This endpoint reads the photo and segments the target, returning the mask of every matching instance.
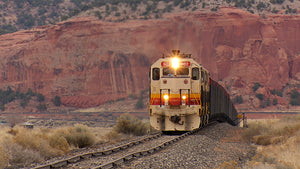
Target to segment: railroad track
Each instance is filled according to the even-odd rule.
[[[112,148],[100,151],[97,151],[78,155],[57,161],[44,165],[35,167],[34,169],[40,169],[63,168],[88,168],[101,169],[114,168],[124,163],[132,160],[139,157],[144,156],[155,153],[176,142],[194,133],[199,131],[199,129],[194,130],[178,136],[163,135],[162,133],[157,134],[153,135],[134,141]]]

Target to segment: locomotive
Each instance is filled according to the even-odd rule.
[[[237,125],[239,120],[237,112],[231,100],[229,95],[224,88],[211,78],[208,70],[191,58],[191,54],[180,53],[180,50],[172,50],[171,55],[164,55],[153,64],[149,73],[150,75],[150,95],[149,104],[150,124],[152,128],[165,132],[172,131],[190,131],[204,126],[213,120],[226,121],[233,125]]]

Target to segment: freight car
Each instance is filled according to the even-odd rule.
[[[237,125],[238,123],[237,112],[230,99],[229,95],[224,88],[215,81],[211,79],[208,70],[191,58],[191,54],[181,54],[179,50],[172,50],[171,55],[165,55],[159,59],[151,66],[150,75],[150,101],[149,105],[150,123],[153,128],[162,131],[190,131],[206,125],[210,120],[226,121],[233,125]]]

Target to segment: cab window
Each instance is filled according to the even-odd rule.
[[[176,71],[176,75],[189,75],[189,68],[178,68]]]
[[[201,81],[203,84],[204,80],[204,73],[205,72],[201,71]]]
[[[152,79],[155,80],[159,80],[160,78],[160,69],[158,68],[153,68],[152,71]]]
[[[192,80],[199,80],[199,68],[192,68]]]
[[[173,68],[163,68],[163,74],[164,76],[168,75],[169,76],[173,76],[174,74],[175,73]]]

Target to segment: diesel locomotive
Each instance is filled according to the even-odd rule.
[[[153,64],[152,65],[150,71],[150,101],[149,105],[150,123],[153,128],[162,131],[190,131],[208,124],[211,120],[226,121],[233,125],[238,125],[238,115],[236,110],[230,99],[229,95],[224,88],[211,78],[208,70],[191,58],[191,54],[184,54],[177,50],[172,50],[171,55],[164,55]]]

